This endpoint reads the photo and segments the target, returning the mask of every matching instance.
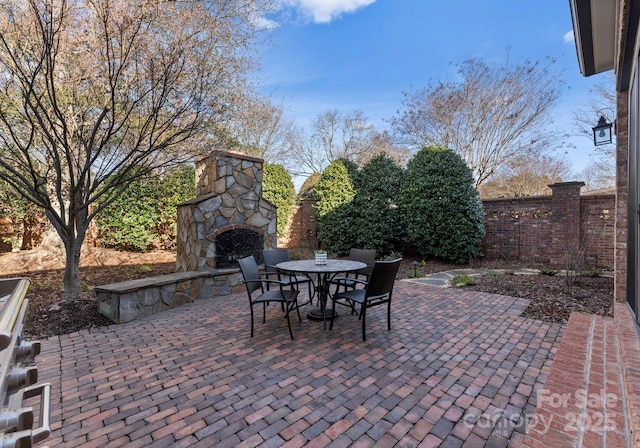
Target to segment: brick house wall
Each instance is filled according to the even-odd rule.
[[[614,296],[616,301],[624,303],[627,299],[627,273],[629,268],[627,263],[628,251],[627,243],[628,239],[628,216],[629,184],[629,122],[628,117],[629,95],[625,92],[617,94],[616,135],[616,196],[615,219],[615,240],[614,247],[615,253],[614,276]]]

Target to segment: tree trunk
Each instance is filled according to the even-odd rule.
[[[81,244],[77,244],[77,240],[75,240],[76,244],[73,243],[66,245],[66,260],[63,280],[64,288],[64,300],[74,300],[80,298],[82,294],[82,290],[79,267],[80,261]]]
[[[86,225],[79,224],[77,228],[72,224],[71,226],[61,227],[60,229],[54,225],[46,231],[42,244],[38,247],[43,253],[43,257],[50,256],[57,257],[64,260],[64,273],[63,277],[64,293],[64,300],[74,300],[81,298],[82,290],[79,267],[80,263],[82,246],[86,232]]]

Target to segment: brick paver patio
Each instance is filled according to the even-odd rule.
[[[322,322],[292,320],[295,340],[291,342],[280,309],[273,304],[268,311],[266,325],[256,318],[256,337],[249,339],[249,311],[245,293],[195,302],[173,310],[131,322],[43,340],[43,349],[37,360],[41,382],[53,383],[52,435],[42,444],[52,447],[287,447],[445,446],[450,447],[508,446],[511,440],[522,440],[526,420],[534,414],[537,391],[542,389],[563,332],[563,326],[520,317],[528,302],[523,299],[403,282],[396,283],[392,315],[392,330],[387,332],[384,306],[372,309],[368,317],[368,341],[363,344],[358,319],[343,311],[331,331],[322,329]]]

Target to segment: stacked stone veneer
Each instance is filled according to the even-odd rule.
[[[218,151],[213,151],[206,156],[199,158],[196,162],[196,198],[178,206],[177,239],[177,271],[198,271],[216,269],[216,236],[227,231],[240,228],[253,230],[264,236],[264,248],[273,248],[277,247],[276,220],[276,207],[262,198],[263,160],[242,154]]]
[[[108,317],[117,324],[131,321],[141,317],[168,310],[195,300],[231,294],[233,287],[241,282],[236,268],[226,270],[180,272],[105,285],[96,287],[95,291],[99,304],[100,313]]]
[[[276,221],[276,207],[262,198],[263,160],[236,153],[214,151],[196,161],[196,199],[178,205],[177,273],[99,286],[95,289],[101,313],[118,323],[128,322],[143,316],[158,313],[194,300],[230,294],[234,287],[241,284],[242,278],[238,268],[220,269],[215,265],[216,237],[226,231],[237,229],[250,229],[263,236],[265,248],[277,246]]]

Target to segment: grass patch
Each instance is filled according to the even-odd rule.
[[[148,273],[153,271],[153,267],[149,265],[143,264],[141,265],[135,265],[134,267],[134,271],[138,273]]]
[[[476,283],[475,279],[466,274],[459,274],[454,276],[451,280],[452,284],[456,287],[462,287],[466,286],[475,285]]]

